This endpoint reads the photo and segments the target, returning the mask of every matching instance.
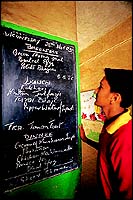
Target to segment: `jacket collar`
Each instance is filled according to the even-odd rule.
[[[130,110],[128,110],[128,111],[120,115],[119,117],[106,127],[107,132],[110,134],[112,134],[117,130],[123,125],[128,123],[132,118],[130,114]]]

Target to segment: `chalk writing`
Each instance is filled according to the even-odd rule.
[[[34,37],[29,37],[25,34],[20,32],[14,31],[9,32],[5,31],[2,33],[6,36],[4,37],[11,37],[19,39],[17,40],[22,40],[30,42],[35,42],[37,46],[38,43],[39,45],[40,39],[32,38]]]
[[[5,186],[3,190],[7,191],[26,184],[34,182],[57,175],[64,172],[72,170],[80,166],[78,158],[79,154],[77,130],[78,132],[77,120],[78,116],[77,99],[77,86],[76,69],[75,46],[76,45],[58,41],[57,39],[53,40],[46,37],[42,37],[5,27],[2,27],[2,100],[2,133],[0,137],[0,141],[2,142],[2,155],[0,155],[2,158],[1,164],[3,169],[2,177],[2,181]]]
[[[50,85],[50,81],[44,80],[38,80],[32,79],[30,80],[28,76],[27,76],[25,81],[22,84],[16,91],[15,88],[10,88],[8,92],[7,91],[7,96],[11,95],[15,96],[14,101],[15,103],[19,102],[23,103],[23,109],[28,111],[29,112],[36,110],[49,111],[58,111],[59,116],[61,116],[62,112],[70,112],[74,110],[74,106],[73,104],[67,105],[63,104],[62,100],[61,99],[62,94],[61,91],[52,91],[52,89],[47,89],[47,87],[44,87]],[[37,102],[36,106],[32,104],[35,102]],[[41,84],[41,88],[40,86]],[[29,92],[30,90],[30,94]]]

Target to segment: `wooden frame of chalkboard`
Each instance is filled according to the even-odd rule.
[[[2,63],[1,92],[2,96],[1,100],[2,118],[1,123],[0,146],[0,158],[1,162],[0,179],[0,188],[1,192],[8,192],[20,187],[40,181],[81,167],[81,147],[78,126],[81,122],[80,105],[80,97],[78,51],[78,46],[77,42],[72,41],[17,25],[9,22],[1,21],[2,37]]]

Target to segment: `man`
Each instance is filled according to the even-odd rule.
[[[104,68],[105,75],[101,81],[99,86],[96,90],[96,98],[95,105],[102,107],[106,117],[106,120],[99,138],[98,150],[97,167],[98,186],[99,192],[99,200],[107,199],[108,200],[131,200],[132,198],[132,120],[130,112],[127,108],[132,105],[132,91],[131,87],[132,83],[132,71],[130,70]],[[80,130],[80,136],[83,141],[89,144],[89,140],[86,136],[82,125],[79,126]]]

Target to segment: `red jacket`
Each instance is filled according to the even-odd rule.
[[[97,164],[98,176],[98,181],[99,185],[98,186],[100,190],[101,194],[101,199],[98,200],[109,199],[115,200],[116,199],[123,200],[121,199],[127,200],[131,200],[132,198],[132,120],[129,111],[122,114],[110,124],[106,127],[104,126],[101,135],[100,133],[99,143],[98,160]]]

